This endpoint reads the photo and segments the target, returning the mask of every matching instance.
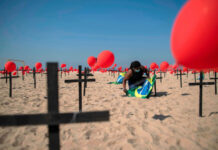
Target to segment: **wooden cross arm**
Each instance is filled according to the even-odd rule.
[[[187,75],[185,74],[175,74],[178,75]]]
[[[203,82],[202,85],[213,85],[215,83],[213,82]],[[190,86],[200,85],[200,83],[189,83],[189,87]]]
[[[80,82],[87,82],[85,81],[90,82],[95,82],[95,79],[85,79],[87,80],[83,79],[75,79],[71,80],[65,80],[65,83]]]
[[[119,71],[117,70],[107,70],[110,71]]]
[[[35,74],[41,74],[41,72],[35,72]],[[33,72],[29,72],[29,74],[33,74]]]
[[[162,77],[156,77],[156,79],[162,79]]]
[[[82,112],[74,113],[50,114],[38,114],[26,115],[28,114],[20,115],[4,115],[0,116],[0,126],[15,126],[34,125],[54,125],[72,123],[77,123],[94,122],[105,121],[109,121],[109,111],[98,111],[94,112]]]
[[[0,77],[0,79],[4,79],[9,78],[7,79],[11,78],[8,76],[6,77]],[[19,76],[12,76],[12,78],[19,78]]]
[[[218,78],[209,78],[212,79],[218,79]]]
[[[87,74],[86,76],[94,76],[93,74]],[[81,74],[81,76],[85,76],[86,75],[85,74]],[[79,76],[79,74],[76,75]]]

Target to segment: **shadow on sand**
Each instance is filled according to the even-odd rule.
[[[168,92],[156,92],[156,96],[154,94],[154,93],[153,91],[151,96],[150,94],[150,97],[160,97],[170,95]]]
[[[155,114],[152,118],[156,120],[158,120],[162,121],[169,117],[172,117],[169,115],[165,116],[161,114],[159,115]]]
[[[208,115],[210,116],[218,114],[218,112],[212,112]]]
[[[184,94],[180,94],[183,96],[192,95],[188,93],[182,93]]]

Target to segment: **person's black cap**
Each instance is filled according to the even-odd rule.
[[[133,61],[130,66],[131,69],[134,68],[140,67],[141,65],[142,64],[138,61]]]

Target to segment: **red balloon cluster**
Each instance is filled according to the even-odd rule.
[[[9,61],[5,64],[5,68],[8,73],[10,73],[16,70],[16,64],[14,62],[10,61]]]
[[[190,0],[186,2],[186,3],[180,11],[176,19],[172,30],[171,41],[171,50],[174,57],[177,63],[186,67],[193,69],[204,70],[202,69],[218,68],[218,19],[217,14],[218,4],[218,0]]]
[[[114,55],[111,51],[107,50],[102,51],[100,54],[99,54],[97,58],[96,58],[93,56],[88,57],[87,62],[90,67],[92,67],[92,70],[95,71],[100,68],[108,68],[113,64],[115,59]]]

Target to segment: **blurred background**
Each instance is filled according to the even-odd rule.
[[[115,62],[118,66],[129,67],[131,61],[138,60],[144,65],[149,65],[153,62],[160,63],[167,60],[170,63],[175,63],[170,50],[170,37],[173,23],[181,7],[185,4],[186,0],[122,0],[51,0],[53,1],[43,0],[32,1],[26,0],[0,0],[0,69],[4,68],[4,63],[9,59],[17,59],[24,60],[27,65],[33,67],[36,62],[42,62],[44,68],[47,61],[58,61],[59,64],[64,63],[68,66],[72,66],[76,67],[79,65],[88,66],[87,59],[90,55],[97,57],[100,52],[104,50],[109,50],[113,52],[115,56]],[[17,63],[20,67],[22,64]]]

